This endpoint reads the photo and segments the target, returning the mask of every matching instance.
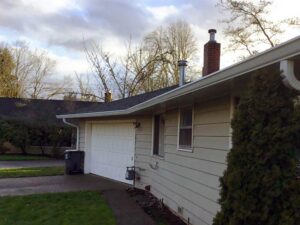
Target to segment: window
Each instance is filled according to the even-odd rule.
[[[164,138],[165,122],[164,115],[156,115],[154,116],[153,141],[153,155],[164,156]]]
[[[188,108],[184,109],[181,109],[180,111],[179,130],[179,142],[178,140],[179,149],[184,149],[191,150],[192,148],[192,144],[193,126],[193,112],[192,108]]]

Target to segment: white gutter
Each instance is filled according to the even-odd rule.
[[[286,86],[290,88],[292,88],[298,91],[300,91],[300,82],[295,75],[294,70],[294,62],[291,60],[284,60],[280,62],[280,69],[282,72],[283,81]]]
[[[62,118],[63,122],[66,124],[76,128],[77,132],[76,133],[76,150],[79,150],[79,126],[72,123],[66,121],[66,118]]]
[[[57,118],[75,118],[98,117],[121,115],[127,115],[152,106],[193,92],[202,89],[206,88],[231,79],[241,76],[245,74],[285,60],[289,59],[297,55],[300,55],[300,35],[290,40],[249,58],[241,62],[234,64],[219,71],[213,73],[200,79],[153,98],[147,101],[141,103],[130,108],[122,110],[85,113],[74,114],[58,115]]]

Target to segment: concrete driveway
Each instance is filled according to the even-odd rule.
[[[58,160],[52,159],[54,160],[42,160],[24,161],[0,161],[0,168],[16,168],[33,167],[55,167],[64,166],[65,164],[64,160]]]
[[[126,190],[129,186],[125,184],[109,180],[98,176],[90,175],[77,175],[69,176],[65,176],[32,177],[20,178],[14,178],[0,179],[0,196],[7,196],[24,195],[42,193],[67,192],[85,190],[96,190],[102,192],[103,196],[115,214],[118,225],[155,225],[156,223],[132,200],[126,192]]]
[[[124,190],[130,186],[125,185],[125,184],[113,181],[93,175],[74,175],[72,176],[65,175],[61,176],[53,176],[37,177],[15,178],[10,178],[0,179],[0,196],[11,195],[23,195],[40,193],[59,192],[65,192],[83,190],[97,190],[101,191],[108,190]]]

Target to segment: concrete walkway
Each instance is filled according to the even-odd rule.
[[[103,192],[103,195],[105,199],[108,203],[109,205],[112,209],[116,217],[118,225],[154,225],[156,224],[151,217],[144,212],[137,204],[137,203],[133,201],[125,191],[115,190],[108,190]]]
[[[42,160],[24,161],[0,161],[0,168],[17,168],[34,167],[55,167],[64,166],[65,164],[64,160],[58,160],[52,159],[54,160]]]
[[[126,190],[129,186],[125,184],[109,180],[98,176],[90,175],[75,175],[73,176],[54,176],[44,177],[16,178],[0,179],[0,196],[7,196],[24,195],[42,193],[67,192],[85,190],[96,190],[102,192],[104,197],[113,211],[116,217],[118,225],[155,225],[155,223],[129,196],[126,192]]]

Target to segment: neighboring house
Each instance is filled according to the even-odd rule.
[[[0,97],[0,120],[20,122],[30,125],[36,126],[45,125],[59,127],[63,129],[68,126],[62,122],[63,121],[56,118],[56,114],[69,113],[78,110],[82,108],[90,107],[95,105],[99,105],[102,103],[91,102],[75,101],[55,100],[33,99],[14,98],[10,98]],[[69,145],[63,147],[71,147],[71,136],[69,141],[67,141]],[[29,151],[33,149],[39,153],[39,148],[31,148]]]
[[[214,39],[214,31],[211,31],[211,40],[205,45],[203,77],[185,85],[182,81],[179,87],[172,87],[116,101],[58,116],[57,117],[79,125],[79,144],[78,149],[85,151],[85,173],[91,173],[127,183],[125,176],[126,166],[135,165],[137,173],[135,185],[139,188],[148,188],[156,197],[160,199],[178,215],[191,224],[198,225],[212,224],[213,218],[220,207],[218,203],[219,193],[219,179],[226,167],[226,156],[231,147],[231,128],[230,123],[239,96],[244,90],[252,75],[265,68],[271,72],[282,70],[284,83],[300,91],[300,81],[294,76],[293,68],[299,76],[300,54],[300,36],[282,44],[219,71],[220,46]],[[184,61],[181,61],[182,71],[184,71]]]

